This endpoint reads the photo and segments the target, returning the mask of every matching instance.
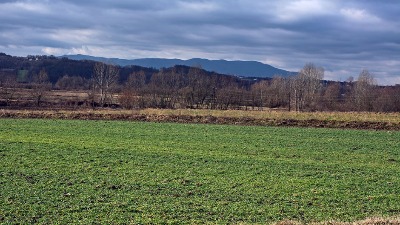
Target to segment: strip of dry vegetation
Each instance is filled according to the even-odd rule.
[[[141,114],[168,115],[179,115],[202,116],[227,117],[238,118],[244,118],[246,117],[258,119],[282,119],[305,120],[310,120],[345,121],[349,122],[353,121],[366,122],[379,122],[400,123],[400,113],[383,113],[361,112],[300,112],[280,110],[262,110],[264,111],[256,110],[212,110],[190,109],[177,109],[173,110],[167,109],[164,110],[160,109],[145,109],[136,111]]]
[[[400,130],[400,113],[372,113],[364,112],[360,113],[322,112],[301,112],[273,111],[274,110],[262,111],[228,110],[198,110],[186,109],[170,110],[154,109],[132,110],[79,110],[75,111],[69,110],[6,110],[2,109],[0,112],[0,118],[40,118],[63,119],[103,120],[124,120],[137,121],[160,122],[194,123],[213,124],[255,125],[258,126],[287,126],[310,127],[340,128],[361,129],[390,130]]]
[[[368,219],[352,222],[340,222],[332,221],[317,223],[310,223],[310,225],[400,225],[400,218],[393,218],[387,219],[375,217],[371,218],[366,218]],[[304,224],[296,221],[289,220],[286,220],[273,224],[276,225],[301,225]]]

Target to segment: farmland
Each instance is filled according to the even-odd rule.
[[[354,221],[373,216],[390,217],[400,215],[400,132],[390,131],[353,130],[248,126],[133,122],[125,121],[103,121],[23,119],[0,119],[0,223],[52,223],[113,224],[180,223],[199,224],[203,223],[264,224],[290,219],[304,223],[326,221]]]

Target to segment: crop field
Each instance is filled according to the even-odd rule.
[[[376,216],[386,218],[400,216],[400,131],[385,131],[245,126],[135,122],[123,121],[103,121],[24,119],[0,119],[0,224],[26,224],[30,223],[49,224],[182,224],[266,224],[286,220],[292,220],[304,223],[327,221],[354,221]]]

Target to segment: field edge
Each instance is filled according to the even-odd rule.
[[[31,119],[62,119],[85,120],[121,120],[130,121],[153,122],[185,123],[200,124],[240,125],[249,126],[274,126],[324,128],[357,129],[374,130],[385,130],[400,131],[400,122],[375,119],[369,119],[367,114],[360,114],[365,118],[361,118],[344,113],[338,114],[333,118],[328,114],[321,116],[321,112],[314,117],[312,113],[283,114],[285,113],[277,114],[266,113],[262,116],[261,112],[257,114],[249,112],[248,114],[240,113],[233,114],[228,112],[224,115],[225,111],[210,113],[209,110],[184,111],[178,110],[176,111],[166,110],[106,110],[16,110],[8,110],[2,109],[0,112],[0,118]],[[347,119],[342,115],[350,115]]]

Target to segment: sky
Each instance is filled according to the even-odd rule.
[[[357,78],[361,71],[366,69],[375,77],[378,83],[387,85],[400,84],[400,0],[216,0],[0,0],[0,51],[14,56],[83,54],[95,56],[130,59],[143,58],[177,58],[181,59],[200,58],[234,60],[253,60],[291,71],[299,71],[308,62],[325,69],[325,79],[343,81],[351,77]]]

